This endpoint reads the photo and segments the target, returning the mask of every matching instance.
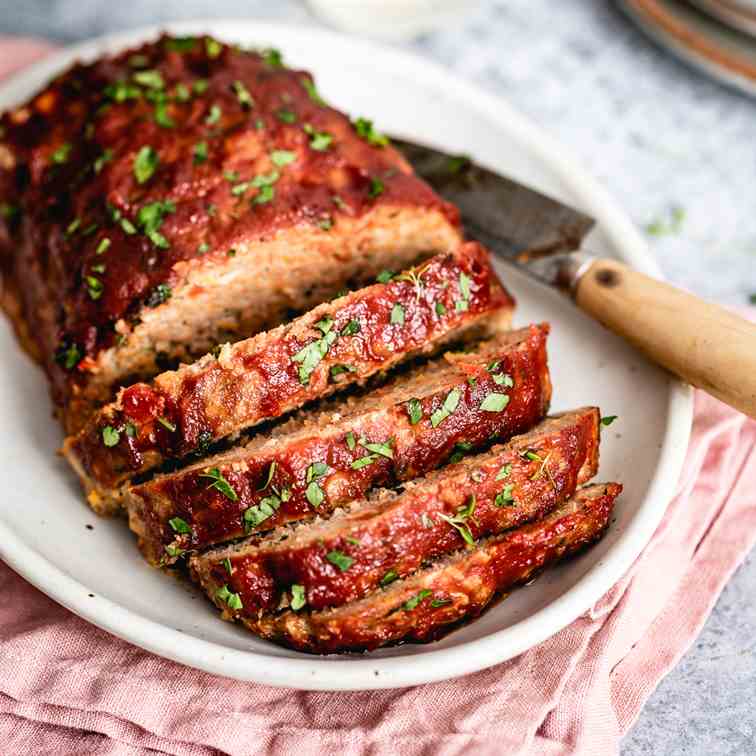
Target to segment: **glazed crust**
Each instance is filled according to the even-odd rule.
[[[402,493],[386,493],[374,501],[357,502],[348,512],[314,524],[292,528],[282,528],[261,539],[252,538],[237,545],[197,555],[191,561],[192,572],[216,601],[222,587],[238,596],[242,605],[235,613],[242,618],[258,619],[287,604],[292,584],[302,585],[308,606],[313,611],[344,605],[412,573],[423,565],[487,537],[540,518],[573,495],[578,485],[590,480],[598,471],[599,415],[597,408],[586,408],[547,419],[529,433],[513,438],[508,444],[470,458],[408,485]]]
[[[64,453],[90,492],[89,502],[97,509],[110,508],[119,499],[118,487],[129,478],[154,468],[169,459],[179,459],[225,437],[329,395],[343,387],[360,382],[411,357],[436,350],[440,345],[475,329],[494,329],[508,325],[514,303],[495,275],[487,251],[476,243],[466,243],[454,252],[438,256],[388,282],[367,287],[320,306],[283,327],[222,348],[217,358],[210,355],[191,365],[158,376],[151,384],[137,383],[121,391],[116,401],[99,411],[77,437],[66,439]],[[332,368],[344,370],[333,378]]]
[[[614,504],[623,487],[617,483],[591,485],[582,489],[569,501],[541,520],[478,543],[474,549],[461,551],[447,559],[376,591],[364,598],[333,609],[318,611],[284,609],[276,614],[264,614],[258,618],[240,617],[243,624],[261,637],[298,650],[319,654],[370,650],[402,641],[426,642],[440,638],[461,623],[479,616],[497,595],[504,594],[515,586],[529,581],[543,569],[579,552],[600,538],[608,526]],[[216,598],[226,619],[235,618],[235,613]]]
[[[177,472],[162,475],[129,490],[126,499],[131,527],[139,535],[142,552],[153,563],[171,563],[178,555],[290,522],[324,516],[334,509],[365,495],[369,489],[419,477],[447,461],[453,455],[479,450],[493,439],[503,441],[534,426],[546,413],[551,395],[546,349],[547,324],[502,334],[470,351],[449,354],[400,377],[386,387],[336,405],[333,410],[298,417],[290,433],[274,433],[263,439],[257,436],[249,446],[212,457]],[[460,395],[453,415],[437,424],[431,419],[453,391]],[[508,397],[502,411],[481,411],[480,404],[492,392]],[[230,486],[230,493],[209,485],[208,470],[217,470]],[[189,526],[190,533],[180,533],[169,523],[178,516]],[[380,455],[364,445],[386,443]],[[313,465],[325,465],[313,479],[311,471]]]
[[[0,123],[0,254],[4,283],[3,301],[25,343],[41,358],[53,381],[54,397],[65,413],[69,428],[79,425],[89,402],[105,397],[113,383],[158,371],[162,360],[205,353],[217,339],[248,335],[281,322],[291,310],[306,309],[332,295],[350,279],[371,276],[387,264],[383,251],[400,266],[451,246],[460,239],[457,211],[437,197],[394,148],[322,101],[308,72],[286,69],[275,54],[248,52],[207,39],[179,40],[166,37],[135,50],[72,67],[27,103],[6,113]]]

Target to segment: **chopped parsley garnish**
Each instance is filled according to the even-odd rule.
[[[176,86],[173,93],[174,99],[178,102],[188,102],[191,98],[191,93],[188,87],[184,83],[180,82]]]
[[[472,164],[470,158],[465,155],[460,155],[449,158],[447,165],[448,172],[453,175],[459,174]]]
[[[380,580],[380,585],[383,587],[398,579],[399,575],[396,571],[392,569],[386,572]]]
[[[261,51],[261,56],[266,64],[273,68],[281,68],[284,66],[281,52],[278,50],[273,48],[269,48]]]
[[[445,305],[441,302],[440,301],[435,303],[435,311],[437,315],[437,316],[441,317],[445,315],[447,311]]]
[[[105,272],[106,270],[106,265],[104,264],[96,264],[91,266],[92,271],[96,273],[101,274]]]
[[[413,398],[407,401],[407,410],[411,425],[414,425],[421,421],[423,415],[421,402],[417,398]]]
[[[359,136],[373,146],[381,147],[386,146],[389,142],[388,138],[375,129],[371,120],[361,117],[353,121],[353,125],[358,135]]]
[[[146,235],[155,246],[162,249],[166,249],[170,247],[168,240],[159,231],[165,215],[175,212],[175,204],[170,201],[158,201],[147,204],[141,207],[137,215],[137,223]]]
[[[277,467],[276,461],[273,461],[269,466],[267,476],[263,484],[258,490],[261,491],[265,490],[271,483]]]
[[[391,281],[394,276],[394,273],[388,270],[382,270],[376,278],[377,283],[385,284]]]
[[[510,395],[498,393],[489,393],[480,405],[480,410],[487,412],[502,412],[507,406],[510,400]]]
[[[319,220],[317,224],[320,229],[325,231],[329,231],[333,226],[333,221],[332,217],[328,216],[324,216]]]
[[[461,395],[460,389],[452,389],[445,399],[443,405],[431,414],[431,424],[433,428],[437,427],[457,409]]]
[[[205,125],[213,125],[217,123],[220,119],[222,115],[222,111],[219,105],[215,104],[212,104],[208,113],[205,119]]]
[[[158,90],[165,88],[165,83],[159,71],[152,69],[135,72],[132,76],[132,78],[136,83],[149,89]]]
[[[494,381],[497,385],[502,385],[505,387],[510,387],[510,388],[514,386],[514,382],[512,378],[509,374],[499,373],[492,376]]]
[[[450,458],[450,463],[454,464],[462,460],[465,455],[472,450],[473,446],[470,442],[460,441],[455,444],[454,450]]]
[[[207,57],[212,59],[216,58],[221,55],[222,49],[222,44],[216,40],[209,37],[205,38],[205,48]]]
[[[372,453],[370,454],[355,460],[351,463],[351,469],[358,470],[370,465],[378,459],[379,455],[376,453]]]
[[[309,503],[316,508],[325,500],[325,494],[317,481],[310,482],[305,491],[305,495]]]
[[[64,341],[57,347],[55,354],[55,361],[65,369],[71,371],[82,360],[83,354],[77,344]]]
[[[291,596],[290,607],[293,611],[297,611],[304,607],[307,604],[304,585],[299,584],[293,584],[291,587]]]
[[[411,611],[417,608],[419,604],[432,594],[432,590],[428,589],[423,589],[404,603],[402,607],[405,611]]]
[[[275,194],[275,190],[273,186],[269,185],[265,185],[260,188],[258,192],[252,200],[252,204],[266,204],[274,198]]]
[[[327,151],[331,145],[333,140],[333,136],[327,132],[320,132],[314,129],[314,128],[310,123],[304,125],[304,130],[310,137],[309,146],[316,151]]]
[[[340,375],[356,371],[355,368],[348,365],[338,364],[340,365],[335,365],[330,368],[330,378],[336,378]]]
[[[166,39],[165,46],[168,50],[182,53],[194,50],[197,42],[197,39],[193,37],[174,37],[176,38]]]
[[[345,438],[347,446],[350,450],[354,450],[356,447],[356,439],[354,434],[351,430],[346,434]]]
[[[405,321],[405,312],[404,307],[398,302],[393,305],[391,312],[390,319],[390,323],[393,325],[403,325]]]
[[[102,282],[94,276],[87,275],[84,277],[87,287],[88,293],[91,299],[96,301],[101,298],[104,290],[104,286]]]
[[[226,603],[230,609],[241,610],[243,607],[243,603],[239,594],[230,591],[227,585],[224,585],[216,591],[216,598],[221,601]]]
[[[192,86],[192,90],[196,95],[200,95],[207,91],[209,86],[209,82],[205,79],[197,79]]]
[[[156,418],[158,423],[163,427],[170,432],[176,432],[176,426],[164,417],[160,416]]]
[[[171,557],[175,558],[181,556],[186,550],[179,547],[171,544],[165,546],[165,552]]]
[[[295,123],[296,119],[296,114],[290,110],[284,108],[280,108],[276,114],[278,119],[285,123],[290,124]]]
[[[385,188],[384,182],[377,178],[371,178],[370,183],[370,187],[368,193],[369,198],[373,199],[378,197],[384,192]]]
[[[206,162],[208,158],[208,145],[206,141],[202,141],[195,144],[193,151],[193,163],[196,165]]]
[[[116,446],[120,439],[120,432],[115,428],[109,425],[102,428],[102,439],[105,446],[110,448]]]
[[[431,602],[431,607],[438,608],[452,603],[452,599],[448,598],[442,598],[438,599],[433,599]]]
[[[155,109],[155,116],[154,114],[155,121],[158,125],[164,128],[175,128],[175,123],[168,113],[168,102],[164,99],[160,99],[156,102]]]
[[[231,575],[233,574],[233,567],[232,567],[230,559],[227,557],[222,560],[222,563],[228,574]]]
[[[462,272],[459,276],[459,286],[462,299],[455,302],[455,309],[458,311],[465,311],[469,308],[470,292],[470,286],[471,280],[469,276]]]
[[[307,77],[303,77],[299,80],[306,91],[311,100],[317,104],[322,106],[326,105],[325,101],[320,96],[313,81]]]
[[[279,508],[282,500],[277,494],[272,494],[263,498],[258,505],[247,508],[244,513],[243,517],[245,529],[248,533],[253,528],[259,525],[274,515]]]
[[[459,508],[456,515],[452,517],[443,513],[439,513],[438,516],[458,531],[462,537],[464,541],[470,545],[474,545],[474,539],[467,523],[467,519],[474,519],[473,515],[476,505],[476,499],[473,495],[468,505]]]
[[[341,572],[345,572],[350,568],[354,561],[354,559],[340,551],[334,550],[326,554],[326,558],[329,562],[337,567]]]
[[[347,336],[354,335],[360,332],[361,328],[359,321],[355,319],[351,319],[341,330],[341,336]]]
[[[113,150],[107,147],[101,154],[94,162],[93,167],[95,173],[99,174],[106,163],[110,162],[113,156]]]
[[[543,461],[539,454],[532,450],[526,450],[521,456],[531,461],[543,462]]]
[[[109,85],[104,90],[104,95],[117,103],[121,103],[131,99],[137,99],[141,97],[141,92],[137,86],[125,81],[120,81]]]
[[[153,176],[159,165],[159,157],[156,151],[150,146],[143,146],[139,151],[134,159],[133,168],[134,176],[139,184],[144,184]]]
[[[172,289],[166,284],[158,284],[152,291],[145,301],[145,306],[152,308],[159,306],[172,297]]]
[[[333,330],[333,323],[332,319],[324,319],[315,324],[315,327],[322,331],[323,336],[315,341],[309,344],[304,347],[292,357],[292,360],[300,364],[298,372],[300,383],[307,386],[311,375],[338,337],[337,332]]]
[[[241,80],[237,80],[232,83],[232,88],[236,96],[239,103],[243,109],[248,110],[254,107],[254,100],[244,84]]]
[[[65,231],[65,236],[71,236],[77,231],[81,224],[81,218],[75,218],[67,227]]]
[[[602,426],[608,426],[612,424],[618,417],[617,415],[609,415],[611,416],[606,416],[602,417],[600,422]]]
[[[197,252],[201,255],[207,253],[210,249],[210,245],[206,242],[202,242],[198,245]]]
[[[108,237],[104,237],[100,240],[94,254],[100,255],[104,253],[111,245],[111,241]]]
[[[391,459],[394,457],[392,446],[394,442],[393,438],[385,443],[372,443],[362,439],[359,442],[362,447],[375,454]]]
[[[170,526],[174,532],[181,534],[191,534],[192,530],[189,524],[185,520],[180,517],[174,517],[168,520]]]
[[[227,481],[218,468],[211,468],[200,474],[199,477],[211,479],[213,481],[207,488],[214,488],[232,501],[238,501],[238,496],[228,481]]]
[[[274,150],[270,156],[272,161],[276,166],[281,167],[285,166],[293,162],[296,158],[295,153],[287,150]]]
[[[69,143],[64,143],[53,152],[50,157],[50,161],[54,164],[65,164],[68,160],[73,146]]]
[[[133,438],[137,436],[137,429],[134,423],[128,422],[125,426],[125,432],[127,436]]]
[[[515,506],[514,498],[512,492],[513,488],[513,484],[508,484],[495,496],[494,502],[497,507],[510,506]]]
[[[512,463],[507,463],[501,467],[494,480],[502,480],[506,478],[510,475],[512,468]]]

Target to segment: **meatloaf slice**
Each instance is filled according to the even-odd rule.
[[[386,387],[335,405],[327,411],[304,413],[273,433],[257,435],[248,445],[210,458],[173,473],[158,476],[127,491],[126,500],[131,528],[139,535],[142,552],[154,564],[172,562],[181,554],[289,522],[316,517],[363,496],[369,489],[421,476],[449,459],[483,447],[493,439],[504,440],[531,427],[546,414],[551,394],[546,352],[547,324],[502,334],[470,351],[449,354],[398,378]],[[444,407],[454,403],[453,411],[444,417]]]
[[[457,212],[415,175],[407,162],[365,118],[353,121],[321,100],[309,73],[287,68],[276,51],[251,52],[205,37],[182,39],[165,37],[140,48],[72,67],[28,102],[5,113],[0,121],[0,256],[4,283],[2,300],[25,343],[44,364],[69,435],[79,429],[93,404],[111,400],[114,386],[142,379],[206,353],[218,343],[245,338],[318,304],[345,287],[364,284],[384,268],[397,270],[452,247],[461,239]]]
[[[223,603],[233,594],[239,615],[252,618],[275,611],[289,599],[292,584],[300,587],[308,606],[314,611],[346,604],[419,569],[424,564],[479,540],[543,516],[573,495],[578,484],[591,480],[598,470],[599,414],[596,408],[586,408],[548,419],[529,433],[514,438],[509,443],[408,484],[401,492],[383,492],[371,501],[356,502],[348,511],[322,522],[278,529],[262,539],[253,538],[233,546],[196,555],[190,560],[190,567],[210,596]]]
[[[209,355],[190,365],[160,375],[150,384],[138,383],[120,391],[116,401],[100,410],[77,436],[66,439],[63,451],[87,488],[89,503],[98,511],[112,510],[117,503],[113,493],[124,482],[167,461],[206,451],[208,444],[295,409],[350,384],[355,384],[408,358],[435,350],[442,344],[475,331],[500,329],[509,324],[514,303],[495,275],[487,251],[476,243],[466,243],[453,252],[438,256],[383,283],[377,283],[324,304],[285,325],[221,349],[217,357]]]
[[[541,520],[480,542],[474,549],[461,551],[404,579],[389,584],[366,597],[334,609],[318,610],[310,608],[302,585],[294,584],[278,612],[256,616],[243,613],[242,598],[225,584],[215,591],[214,601],[223,610],[224,619],[237,619],[261,637],[298,650],[322,654],[351,651],[365,651],[401,641],[425,642],[439,638],[463,622],[479,616],[497,595],[505,594],[516,585],[526,583],[543,569],[582,550],[602,536],[608,526],[614,503],[623,488],[619,483],[590,485],[578,491],[573,498]]]

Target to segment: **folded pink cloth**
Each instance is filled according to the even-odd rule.
[[[212,754],[387,754],[449,756],[456,754],[616,754],[620,738],[631,727],[649,694],[694,641],[725,583],[756,540],[756,512],[752,493],[756,484],[756,423],[698,392],[692,441],[677,493],[653,539],[625,577],[586,614],[552,638],[515,659],[466,678],[409,689],[360,693],[303,692],[272,688],[215,677],[154,656],[91,626],[41,594],[0,562],[0,749],[3,754],[141,754],[150,750],[184,756],[208,756]],[[45,47],[0,41],[0,73],[41,55]]]

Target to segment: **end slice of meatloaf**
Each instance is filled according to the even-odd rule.
[[[608,527],[614,504],[622,489],[620,483],[593,484],[580,490],[574,497],[541,520],[484,540],[404,579],[392,582],[365,597],[334,609],[318,610],[309,606],[302,584],[292,584],[279,612],[256,615],[245,614],[241,596],[224,583],[215,590],[213,601],[222,609],[224,618],[238,620],[259,636],[297,650],[321,654],[352,651],[365,651],[402,641],[426,642],[437,639],[464,622],[479,616],[496,596],[530,580],[545,568],[581,551],[599,539]]]
[[[69,434],[79,429],[94,405],[113,399],[114,389],[205,354],[217,344],[242,338],[282,323],[293,312],[303,312],[345,288],[365,283],[386,267],[395,271],[454,246],[461,238],[457,212],[415,175],[406,160],[363,118],[354,122],[322,101],[309,74],[283,66],[280,55],[242,50],[204,37],[188,40],[165,37],[140,48],[71,68],[28,102],[4,114],[0,122],[0,259],[4,282],[2,300],[24,342],[43,363],[51,379],[54,398]]]
[[[127,491],[126,502],[131,528],[139,537],[141,550],[152,564],[171,563],[182,554],[290,522],[321,516],[366,494],[367,490],[420,476],[447,461],[529,429],[545,415],[552,395],[545,348],[549,327],[544,324],[501,334],[469,351],[449,354],[399,377],[383,388],[343,401],[326,411],[306,412],[271,433],[257,435],[248,445],[206,459],[181,470],[156,477]]]
[[[120,391],[116,401],[100,410],[79,434],[66,440],[63,451],[87,488],[89,503],[97,510],[112,510],[118,487],[130,478],[170,460],[205,451],[208,444],[298,408],[350,384],[356,384],[411,357],[437,350],[443,343],[480,330],[495,332],[509,325],[514,302],[495,275],[487,250],[475,243],[466,243],[453,252],[438,256],[383,283],[377,283],[324,304],[285,325],[221,349],[217,357],[209,355],[190,365],[160,375],[150,384],[138,383]]]
[[[317,610],[344,605],[411,573],[423,565],[484,538],[542,517],[573,495],[578,485],[591,479],[597,473],[600,418],[597,408],[586,408],[548,419],[532,431],[486,453],[478,455],[405,485],[401,492],[382,492],[372,499],[354,503],[348,511],[315,523],[277,529],[269,535],[194,556],[190,561],[191,569],[211,597],[238,595],[241,615],[252,618],[276,611],[290,594],[292,583],[300,586],[308,607]]]

